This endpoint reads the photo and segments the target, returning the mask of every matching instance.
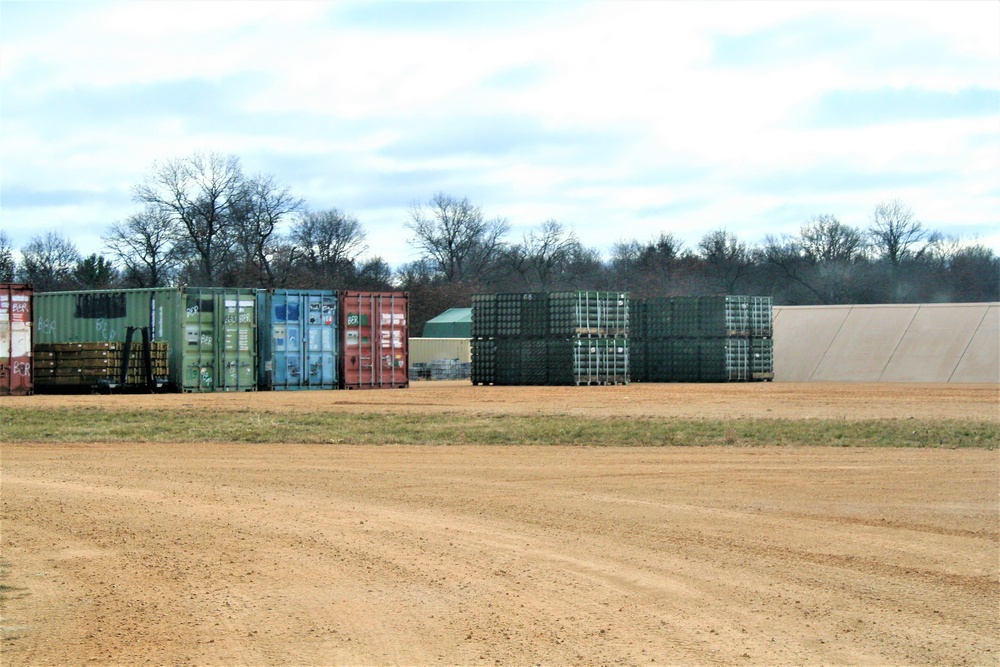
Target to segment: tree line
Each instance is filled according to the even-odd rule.
[[[913,210],[897,199],[876,204],[865,227],[847,225],[830,213],[805,220],[796,234],[767,237],[753,245],[724,228],[711,231],[690,248],[667,230],[650,239],[619,240],[607,256],[582,244],[568,225],[550,219],[513,240],[509,220],[488,216],[468,198],[439,193],[411,206],[403,225],[419,259],[393,268],[380,256],[368,256],[367,232],[356,217],[338,209],[314,210],[269,174],[246,175],[237,155],[199,154],[154,164],[146,178],[131,190],[137,211],[110,225],[103,236],[103,253],[83,257],[69,238],[53,232],[34,236],[21,250],[17,262],[8,237],[0,230],[0,281],[31,282],[38,291],[74,289],[145,288],[181,285],[315,289],[402,290],[410,292],[412,332],[419,333],[425,321],[450,307],[468,306],[473,293],[591,289],[628,291],[637,296],[733,294],[769,295],[782,305],[998,301],[1000,297],[1000,259],[990,247],[949,238],[918,221]]]

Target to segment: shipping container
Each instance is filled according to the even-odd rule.
[[[407,292],[373,292],[341,291],[339,295],[341,333],[340,384],[345,389],[407,388],[408,384],[408,327],[409,313]]]
[[[0,395],[29,395],[33,393],[33,364],[32,355],[33,339],[33,291],[31,286],[26,284],[0,283]]]
[[[183,391],[251,391],[257,389],[257,324],[255,291],[249,289],[203,288],[183,287],[184,312],[183,371]]]
[[[35,344],[124,342],[145,330],[149,341],[167,343],[168,373],[164,383],[166,389],[186,392],[249,391],[257,388],[257,348],[256,295],[254,290],[240,289],[187,287],[39,293],[35,298]]]
[[[336,292],[324,290],[303,290],[276,289],[257,291],[257,306],[259,346],[260,350],[258,374],[259,388],[267,390],[318,390],[338,388],[339,337],[338,298]]]

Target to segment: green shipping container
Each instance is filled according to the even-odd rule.
[[[169,372],[167,387],[174,391],[197,392],[255,390],[257,382],[257,342],[255,289],[202,288],[188,287],[179,289],[171,288],[83,291],[39,293],[35,294],[36,343],[71,343],[125,341],[129,327],[149,330],[150,340],[169,343]]]

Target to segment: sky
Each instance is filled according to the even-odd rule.
[[[0,2],[0,227],[18,249],[39,233],[58,231],[85,253],[100,252],[107,226],[139,210],[131,190],[166,160],[213,152],[238,156],[247,175],[270,174],[315,211],[336,208],[358,218],[367,233],[369,252],[396,266],[418,258],[406,228],[411,208],[438,193],[468,198],[489,216],[508,219],[511,242],[555,219],[606,257],[617,242],[674,234],[691,250],[710,231],[726,229],[748,243],[795,232],[816,215],[833,215],[846,224],[866,228],[877,204],[898,198],[930,229],[1000,250],[1000,3],[992,1],[722,2],[240,2]]]

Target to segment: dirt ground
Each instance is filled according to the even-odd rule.
[[[27,400],[17,397],[0,397],[0,409],[25,407],[60,406],[99,407],[103,409],[128,408],[194,408],[207,410],[401,412],[480,414],[557,414],[591,416],[649,416],[691,418],[816,418],[861,419],[906,418],[1000,420],[1000,386],[993,384],[883,384],[793,383],[675,384],[634,383],[626,386],[548,387],[475,386],[466,381],[421,381],[399,390],[311,391],[110,396],[78,395],[38,395]]]
[[[456,664],[525,665],[1000,664],[1000,451],[812,447],[707,448],[473,447],[413,446],[0,443],[2,665],[215,665]],[[999,419],[996,385],[681,385],[524,389],[427,382],[402,390],[140,397],[44,396],[0,400],[0,418],[40,405],[312,411],[412,411],[712,417]]]

